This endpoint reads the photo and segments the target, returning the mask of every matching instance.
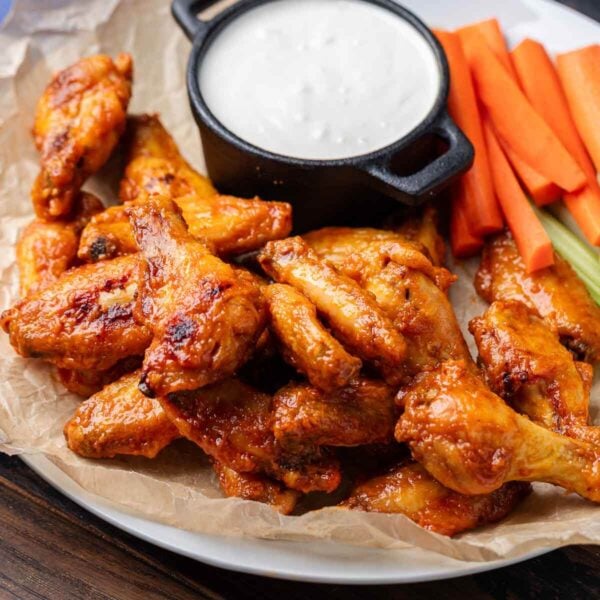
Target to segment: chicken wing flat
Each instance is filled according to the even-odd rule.
[[[76,259],[80,232],[93,215],[103,210],[103,205],[95,196],[85,193],[81,193],[75,203],[74,209],[68,220],[49,222],[42,219],[36,218],[25,228],[20,236],[16,246],[16,257],[20,278],[20,291],[21,297],[37,292],[57,280],[60,275],[73,265]]]
[[[73,269],[62,275],[57,281],[41,291],[22,300],[1,315],[0,323],[9,334],[11,343],[17,352],[24,357],[41,358],[61,368],[69,369],[96,370],[108,369],[124,358],[142,355],[151,340],[151,333],[146,327],[137,323],[133,318],[134,301],[138,288],[140,259],[136,254]]]
[[[385,376],[389,383],[399,382],[402,366],[406,351],[406,345],[402,336],[379,307],[371,294],[365,291],[352,279],[339,273],[327,262],[322,260],[299,236],[283,240],[268,243],[259,255],[259,261],[265,272],[278,282],[294,286],[306,296],[326,319],[334,333],[347,348],[362,359],[373,363]]]
[[[92,396],[80,405],[72,418],[65,426],[64,431],[68,446],[72,451],[85,458],[110,458],[120,455],[135,455],[153,458],[165,447],[179,436],[178,430],[167,417],[160,403],[156,400],[144,396],[137,387],[141,373],[137,371],[123,377]]]
[[[263,473],[282,481],[287,487],[301,492],[320,491],[332,492],[340,484],[341,476],[337,462],[326,458],[319,451],[308,454],[295,454],[284,452],[277,443],[272,432],[273,417],[271,396],[258,391],[253,388],[234,379],[230,379],[198,390],[161,397],[160,401],[169,417],[183,436],[195,443],[207,454],[217,461],[236,471],[243,473]]]
[[[132,60],[128,54],[119,54],[114,61],[107,55],[96,55],[81,60],[56,74],[38,102],[33,131],[35,142],[41,156],[41,169],[32,188],[32,198],[36,214],[45,219],[63,217],[69,213],[76,196],[85,180],[102,166],[109,157],[125,127],[126,112],[131,94],[132,70]]]
[[[343,347],[325,328],[317,318],[316,309],[310,301],[293,287],[283,284],[272,284],[263,289],[270,319],[270,326],[280,341],[286,361],[306,376],[312,385],[322,390],[331,391],[343,387],[358,375],[362,364],[359,359],[349,354]]]
[[[324,392],[304,383],[291,383],[277,392],[274,398],[274,420],[273,429],[276,439],[283,447],[291,449],[311,446],[353,446],[393,441],[393,430],[397,419],[392,389],[383,383],[375,380],[359,379],[352,382],[346,387],[332,393]]]
[[[355,487],[347,500],[342,503],[342,507],[361,511],[403,514],[425,529],[444,535],[450,536],[488,524],[497,522],[508,515],[530,491],[530,485],[522,482],[509,482],[490,494],[476,495],[464,495],[448,489],[438,482],[418,463],[402,463],[389,469],[387,473],[374,477]]]
[[[220,486],[224,494],[229,497],[236,497],[268,504],[281,513],[286,515],[293,512],[300,494],[296,491],[284,488],[280,483],[263,475],[252,473],[240,473],[215,460],[212,465],[217,476]]]
[[[331,262],[337,270],[357,281],[362,287],[374,295],[377,302],[405,338],[407,346],[405,369],[407,376],[413,376],[425,369],[433,368],[441,362],[451,359],[464,360],[471,368],[475,369],[452,307],[445,292],[455,278],[445,269],[437,268],[413,245],[394,232],[365,228],[350,229],[329,227],[307,234],[305,239],[321,258]]]
[[[172,199],[179,207],[192,235],[206,241],[216,254],[224,256],[256,250],[270,240],[282,238],[289,234],[292,225],[290,204],[280,202],[268,202],[257,199],[245,199],[219,195],[208,179],[193,170],[180,154],[175,143],[156,116],[144,116],[133,119],[131,123],[129,161],[121,186],[120,198],[125,203],[153,195],[161,195]]]
[[[414,457],[439,482],[459,493],[472,495],[492,493],[508,481],[541,481],[557,485],[593,501],[600,502],[600,450],[594,445],[549,431],[516,412],[486,387],[480,378],[470,373],[461,361],[448,361],[435,370],[419,375],[412,386],[402,393],[404,412],[396,428],[396,440],[408,443]]]
[[[475,282],[476,288],[481,297],[490,303],[496,300],[512,300],[519,301],[538,313],[551,328],[557,332],[562,342],[580,359],[591,363],[600,360],[600,307],[593,301],[584,285],[567,262],[555,254],[555,265],[528,275],[513,239],[508,233],[497,237],[486,244]]]
[[[189,234],[176,206],[172,201],[158,196],[153,196],[140,203],[131,203],[127,210],[143,256],[142,281],[136,308],[136,316],[140,322],[146,323],[153,334],[153,340],[145,355],[141,385],[145,394],[159,396],[183,390],[192,390],[231,375],[248,359],[266,324],[266,312],[260,287],[251,276],[245,277],[215,256],[201,243]]]
[[[493,391],[508,401],[519,412],[526,415],[538,424],[559,433],[596,443],[600,443],[600,428],[588,426],[589,416],[589,389],[592,374],[590,365],[583,363],[578,367],[570,352],[561,345],[555,332],[551,331],[538,316],[533,314],[523,303],[497,301],[492,304],[484,315],[471,321],[469,327],[475,338],[479,352],[479,359],[484,367],[488,384]]]

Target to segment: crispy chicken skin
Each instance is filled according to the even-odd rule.
[[[291,207],[288,203],[263,201],[258,198],[246,199],[219,195],[208,179],[193,170],[181,155],[175,143],[156,116],[145,115],[131,119],[128,133],[129,143],[129,161],[121,184],[120,197],[125,204],[151,195],[161,195],[171,198],[179,207],[192,235],[207,242],[217,255],[226,256],[256,250],[270,240],[282,238],[290,233],[292,225]],[[86,246],[82,245],[81,254],[87,254],[94,242],[100,246],[104,233],[114,236],[108,248],[112,256],[129,250],[131,237],[122,227],[125,222],[122,214],[114,210],[110,220],[91,224],[85,238]],[[115,242],[117,237],[123,239],[122,243]]]
[[[94,262],[134,253],[139,251],[131,225],[127,216],[126,208],[123,204],[109,207],[102,212],[94,216],[82,231],[77,256],[85,262]]]
[[[264,473],[281,481],[288,487],[301,492],[320,491],[332,492],[339,485],[341,478],[338,463],[317,451],[306,454],[296,454],[284,452],[276,441],[272,431],[273,418],[272,397],[234,379],[230,379],[194,391],[168,395],[159,399],[169,417],[183,436],[195,443],[209,456],[236,471],[244,473]]]
[[[331,391],[343,387],[358,375],[362,364],[359,359],[349,354],[318,320],[315,306],[304,296],[293,287],[283,284],[272,284],[263,289],[269,315],[269,325],[281,343],[283,354],[287,362],[306,376],[312,385],[322,390]]]
[[[111,458],[118,455],[136,455],[152,458],[179,436],[178,430],[167,417],[160,403],[156,400],[144,396],[137,388],[141,372],[135,371],[108,385],[85,401],[79,406],[71,420],[65,426],[64,431],[68,447],[80,456],[88,458]]]
[[[39,218],[34,219],[22,232],[16,246],[16,257],[20,279],[20,295],[23,297],[41,290],[58,279],[60,275],[73,265],[76,259],[80,232],[94,215],[103,210],[103,206],[99,199],[89,193],[81,193],[76,200],[72,213],[64,220],[49,222]]]
[[[390,262],[420,271],[432,279],[444,292],[457,279],[448,270],[434,266],[429,258],[423,252],[423,247],[418,243],[411,241],[397,232],[370,228],[326,227],[304,235],[303,239],[321,258],[325,259],[349,277],[362,284],[371,277],[378,274]]]
[[[62,385],[69,391],[84,398],[87,398],[98,392],[108,385],[116,381],[126,374],[140,368],[142,361],[142,356],[122,359],[113,366],[104,370],[93,370],[57,369],[57,376]]]
[[[503,234],[488,242],[484,248],[481,263],[475,279],[475,285],[480,296],[490,303],[496,300],[512,300],[519,301],[538,313],[552,329],[556,330],[562,342],[581,360],[592,362],[600,361],[600,308],[591,298],[584,285],[566,261],[556,254],[554,266],[540,270],[532,274],[527,274],[513,239],[509,234]]]
[[[152,339],[149,329],[133,320],[134,298],[138,289],[140,262],[139,256],[133,255],[75,268],[62,275],[57,281],[38,293],[29,296],[1,314],[0,323],[9,334],[11,344],[21,356],[43,359],[64,369],[101,370],[110,368],[123,358],[142,355]]]
[[[234,373],[250,356],[266,324],[266,312],[260,287],[250,275],[245,277],[215,256],[201,243],[190,235],[176,206],[171,200],[153,195],[141,203],[131,203],[127,210],[143,257],[140,280],[141,284],[135,312],[138,321],[146,324],[153,333],[153,340],[144,357],[141,387],[145,394],[159,396],[183,390],[191,390],[222,379]]]
[[[252,473],[240,473],[215,460],[212,467],[217,475],[220,486],[224,494],[229,497],[236,497],[268,504],[282,514],[286,515],[293,512],[300,494],[296,491],[287,489],[280,483],[263,475]]]
[[[469,327],[476,341],[479,352],[479,359],[485,369],[486,379],[491,389],[510,403],[516,410],[542,426],[562,434],[596,443],[600,443],[600,428],[588,426],[589,416],[589,389],[592,374],[590,365],[575,362],[570,352],[561,345],[556,334],[547,327],[541,319],[520,302],[507,302],[495,301],[483,316],[471,320]]]
[[[423,210],[420,216],[406,219],[395,231],[410,240],[421,244],[425,250],[433,265],[440,267],[445,265],[446,245],[438,230],[439,220],[439,216],[437,211],[432,205],[428,204]]]
[[[445,290],[455,279],[446,269],[437,268],[412,244],[406,242],[398,233],[367,228],[354,229],[330,227],[307,234],[305,239],[322,259],[332,263],[337,270],[357,281],[360,285],[375,296],[377,302],[405,338],[407,346],[407,356],[404,368],[407,376],[413,376],[425,369],[431,368],[448,359],[465,360],[469,367],[476,370]]]
[[[132,58],[126,54],[119,54],[114,61],[107,55],[97,55],[85,58],[56,74],[38,102],[33,129],[35,143],[41,155],[41,169],[32,188],[32,199],[36,213],[40,218],[51,219],[66,216],[70,211],[76,196],[85,180],[99,169],[109,157],[125,127],[126,112],[131,94],[132,70]]]
[[[406,342],[377,304],[374,297],[363,289],[352,279],[340,273],[327,262],[323,260],[299,237],[292,237],[281,241],[269,242],[259,254],[259,261],[264,271],[279,283],[286,283],[295,287],[309,299],[328,322],[334,333],[348,349],[362,359],[373,363],[385,376],[389,383],[399,382],[403,362],[406,352]]]
[[[345,508],[371,512],[394,513],[403,514],[425,529],[444,535],[451,536],[483,525],[497,522],[507,516],[530,491],[530,485],[522,482],[509,482],[490,494],[476,495],[464,495],[448,489],[438,482],[418,463],[401,463],[389,469],[386,473],[372,478],[354,487],[349,497],[340,505]]]
[[[292,449],[310,445],[323,446],[354,446],[366,444],[383,443],[393,440],[393,432],[396,419],[393,390],[382,382],[361,378],[350,383],[347,387],[332,393],[323,392],[305,383],[291,383],[277,392],[274,397],[274,422],[273,429],[276,439],[283,447]]]
[[[432,476],[445,486],[459,493],[471,495],[492,493],[508,481],[540,481],[555,484],[595,502],[600,502],[600,450],[594,445],[549,431],[516,412],[486,387],[481,379],[469,372],[460,361],[448,361],[435,370],[419,375],[411,387],[401,393],[404,412],[397,425],[395,434],[398,441],[408,443],[414,458],[426,468]]]

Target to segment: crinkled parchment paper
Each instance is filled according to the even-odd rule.
[[[326,539],[371,546],[402,548],[416,545],[460,559],[485,561],[501,557],[513,557],[538,548],[578,543],[600,542],[600,508],[543,483],[506,521],[451,540],[424,531],[402,516],[358,513],[329,508],[296,517],[282,517],[265,505],[221,497],[205,459],[193,446],[179,443],[166,450],[156,461],[139,459],[100,461],[82,460],[67,450],[61,429],[79,401],[54,382],[48,367],[37,361],[17,358],[3,333],[0,337],[0,449],[8,453],[44,453],[86,490],[121,504],[152,519],[197,532],[302,540]],[[18,232],[33,215],[28,193],[37,168],[37,158],[30,135],[34,106],[52,72],[84,56],[99,52],[129,51],[135,60],[135,82],[131,112],[158,112],[191,162],[201,170],[203,166],[198,134],[188,107],[184,76],[189,44],[172,21],[166,0],[54,0],[50,2],[19,0],[0,33],[0,244],[1,308],[6,308],[16,299],[17,275],[14,263],[14,245]],[[462,277],[452,294],[462,324],[485,309],[472,290],[473,265],[457,265],[455,269]],[[107,173],[86,185],[109,203],[116,198]],[[594,386],[594,401],[600,405],[599,385]]]

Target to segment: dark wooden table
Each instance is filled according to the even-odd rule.
[[[0,455],[0,599],[52,599],[86,600],[107,599],[132,600],[222,598],[298,599],[325,596],[332,599],[343,598],[427,599],[456,598],[509,599],[600,598],[600,547],[577,546],[556,551],[548,555],[490,573],[434,583],[376,587],[332,586],[280,581],[235,573],[212,567],[184,558],[141,541],[101,521],[58,493],[36,475],[17,458]],[[566,4],[600,20],[600,0],[560,0]]]

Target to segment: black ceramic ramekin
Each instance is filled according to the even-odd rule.
[[[333,160],[309,160],[278,155],[255,146],[236,136],[219,122],[207,107],[199,88],[199,74],[204,56],[211,43],[230,22],[243,13],[265,3],[278,0],[241,0],[208,21],[198,20],[197,14],[214,4],[216,0],[173,0],[172,14],[193,44],[187,70],[187,84],[191,108],[200,131],[208,173],[217,188],[223,193],[246,197],[258,195],[265,199],[284,200],[293,203],[295,230],[300,231],[327,224],[352,222],[367,224],[398,206],[398,202],[407,205],[417,205],[438,192],[454,178],[469,167],[473,159],[473,147],[447,114],[446,105],[449,83],[449,73],[445,54],[432,33],[415,15],[392,0],[361,0],[386,8],[412,25],[430,45],[436,57],[440,75],[440,87],[435,104],[425,119],[408,134],[390,145],[368,154]],[[432,156],[432,139],[444,140],[442,154]],[[406,172],[405,166],[413,161],[418,153],[419,165],[417,172]],[[423,154],[428,155],[423,166]]]

